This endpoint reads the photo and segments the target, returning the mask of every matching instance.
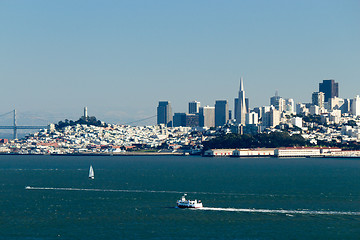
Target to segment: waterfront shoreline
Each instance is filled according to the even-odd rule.
[[[148,152],[128,152],[124,153],[79,153],[59,154],[33,154],[27,153],[29,154],[9,153],[0,153],[0,155],[13,155],[20,156],[22,155],[27,156],[31,155],[32,156],[185,156],[185,154],[181,153],[166,153]]]

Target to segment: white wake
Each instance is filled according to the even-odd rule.
[[[255,213],[266,213],[289,214],[297,214],[320,215],[351,215],[360,216],[360,212],[342,211],[334,211],[312,210],[294,210],[272,209],[252,209],[230,208],[220,208],[204,207],[202,208],[193,209],[191,210],[214,211],[236,212]],[[110,192],[116,192],[139,193],[169,193],[182,194],[185,192],[175,191],[168,191],[146,190],[136,190],[114,189],[99,189],[77,188],[64,188],[42,187],[36,187],[26,186],[25,189],[28,190],[44,190],[67,191],[79,191]],[[198,192],[193,192],[195,194],[210,194],[212,193]]]
[[[258,194],[252,194],[232,193],[226,193],[206,192],[196,192],[182,191],[162,190],[150,190],[142,189],[144,190],[139,190],[133,189],[135,190],[117,189],[102,189],[72,188],[65,188],[45,187],[36,187],[26,186],[25,189],[28,190],[50,190],[71,191],[87,191],[108,192],[119,192],[140,193],[169,193],[174,194],[172,193],[178,194],[182,194],[186,193],[191,194],[202,194],[207,195],[205,194],[214,195],[221,195],[252,196],[258,195],[261,196],[268,196],[273,197],[278,195],[270,194],[262,194],[264,195]]]
[[[249,209],[229,208],[220,208],[202,207],[204,208],[199,208],[195,210],[214,211],[218,211],[237,212],[258,213],[270,213],[291,214],[299,214],[320,215],[355,215],[360,216],[360,212],[354,212],[348,211],[350,212],[340,211],[335,211],[305,210],[284,210],[280,209],[276,210],[268,209]]]
[[[97,189],[77,188],[63,188],[43,187],[36,187],[26,186],[25,189],[28,190],[49,190],[68,191],[86,191],[105,192],[119,192],[138,193],[171,193],[182,194],[185,192],[173,191],[166,191],[146,190],[134,190],[114,189]]]

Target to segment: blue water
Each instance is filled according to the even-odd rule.
[[[0,160],[0,239],[189,239],[360,239],[360,159],[327,159],[323,158],[297,159],[255,158],[251,159],[184,157],[117,157],[25,156],[11,156],[1,155]],[[175,208],[176,202],[185,191],[190,199],[202,199],[205,208],[201,210],[179,209]],[[88,180],[88,171],[90,163],[95,169],[95,180]],[[24,189],[28,185],[32,189]]]

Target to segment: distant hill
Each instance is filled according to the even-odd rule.
[[[84,116],[82,117],[76,121],[65,119],[63,123],[63,121],[60,121],[56,124],[55,125],[56,129],[61,129],[68,126],[73,126],[79,124],[81,124],[91,126],[98,126],[107,127],[108,125],[99,120],[97,120],[95,116],[87,117],[85,118]]]

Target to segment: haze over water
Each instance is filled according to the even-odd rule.
[[[1,155],[0,160],[0,239],[360,239],[359,223],[360,219],[360,159],[286,159],[266,158],[252,159],[184,157],[100,157],[42,156],[9,156]],[[183,193],[188,193],[189,199],[202,199],[205,208],[201,210],[175,209],[176,201]],[[95,168],[95,180],[88,180],[88,170],[91,163]]]

